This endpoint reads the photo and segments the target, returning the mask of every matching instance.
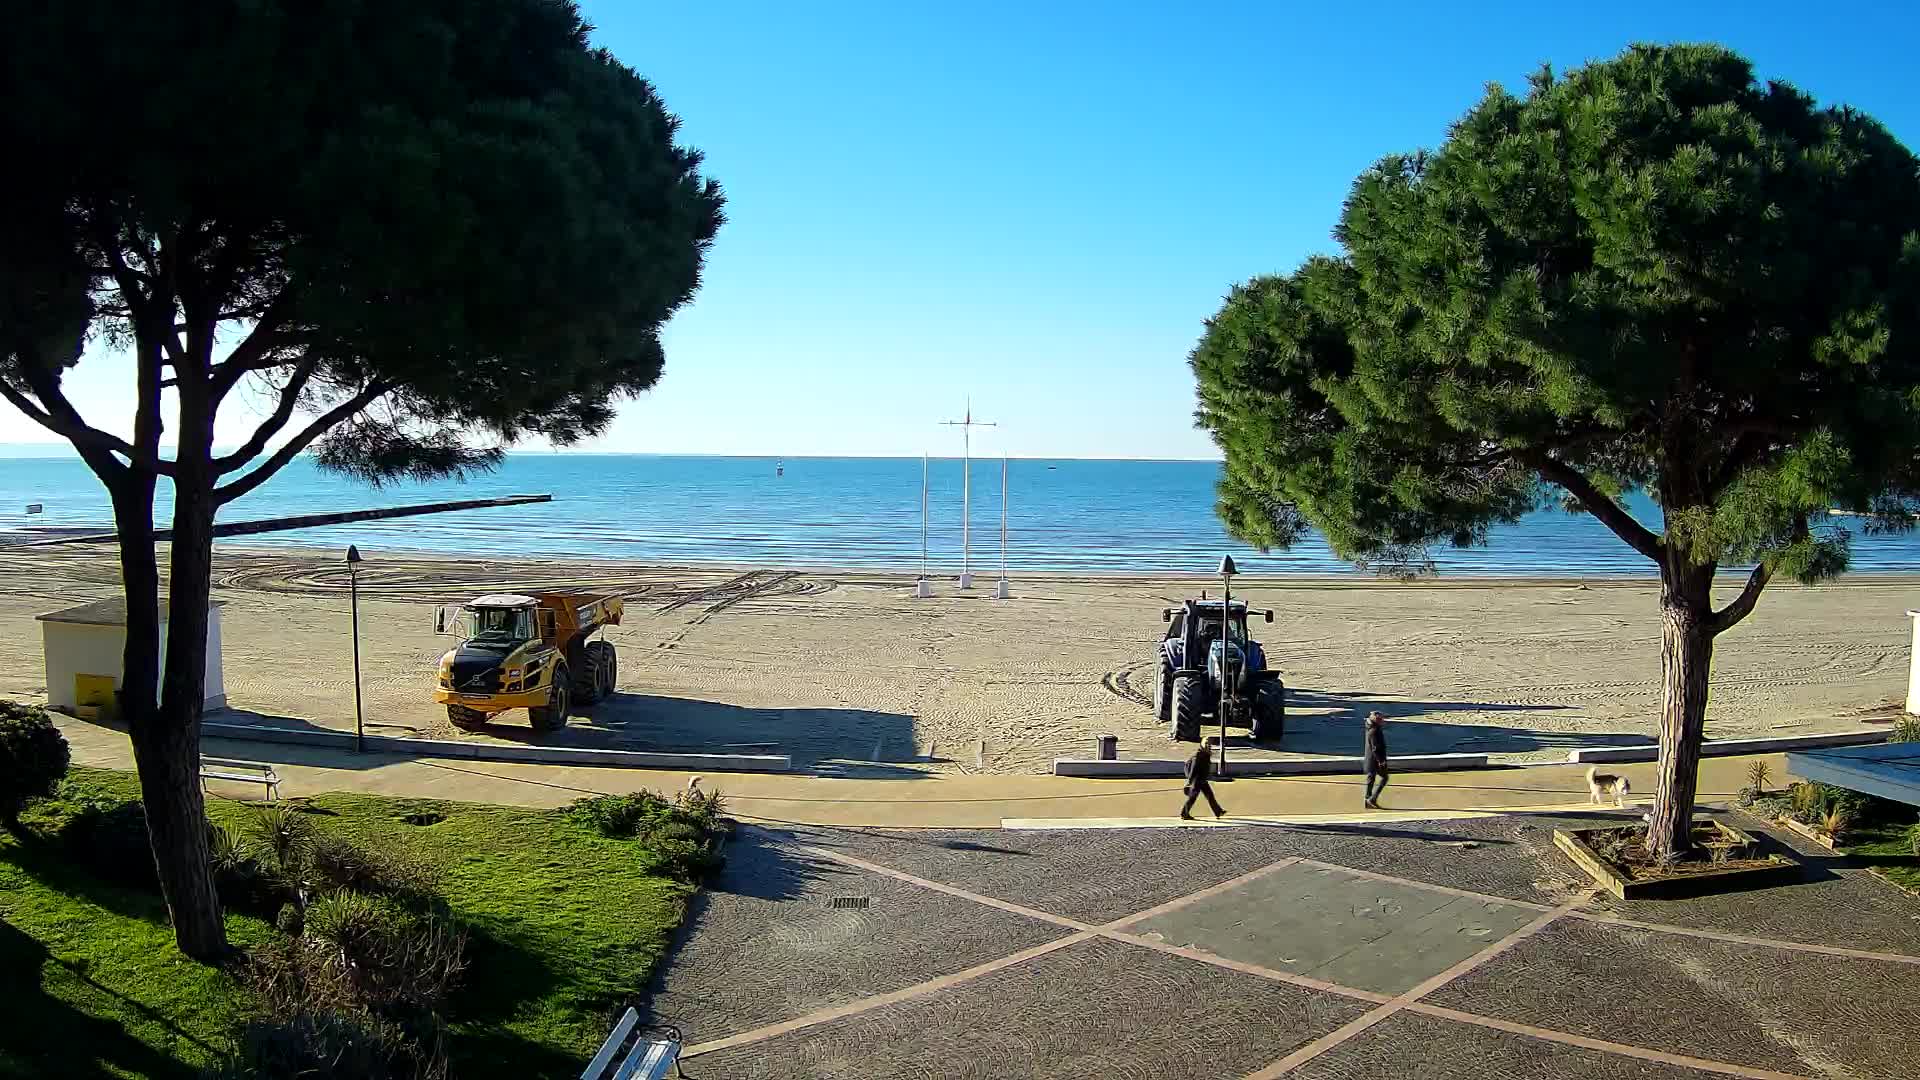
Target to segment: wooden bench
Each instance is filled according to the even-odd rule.
[[[280,780],[274,767],[269,764],[233,759],[202,757],[199,767],[204,792],[207,780],[216,780],[259,784],[265,787],[269,801],[278,797]]]
[[[581,1080],[662,1080],[669,1075],[680,1076],[677,1062],[682,1046],[682,1036],[677,1028],[665,1025],[640,1025],[636,1010],[629,1007],[581,1075]]]

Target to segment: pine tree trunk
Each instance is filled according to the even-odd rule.
[[[203,960],[216,960],[227,952],[222,912],[210,869],[203,792],[198,780],[200,727],[204,701],[214,510],[210,467],[212,419],[202,395],[184,391],[181,395],[173,528],[170,546],[168,637],[158,723],[149,741],[158,769],[141,768],[149,825],[179,947],[186,955]]]
[[[1656,858],[1677,857],[1690,848],[1691,823],[1710,682],[1713,636],[1708,626],[1711,613],[1711,569],[1663,582],[1663,628],[1662,661],[1664,680],[1657,785],[1648,836],[1648,851]]]
[[[158,880],[173,921],[178,948],[187,956],[209,961],[220,959],[228,948],[209,868],[203,797],[198,777],[198,710],[184,726],[179,715],[156,703],[161,696],[160,647],[160,591],[152,515],[154,477],[135,473],[114,487],[112,493],[127,613],[119,707],[130,734]],[[174,595],[169,639],[179,634],[180,596]],[[183,652],[169,640],[169,668]],[[204,584],[200,635],[205,642]],[[204,647],[187,655],[204,657]]]

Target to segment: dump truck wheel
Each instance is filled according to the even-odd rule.
[[[590,705],[598,698],[600,681],[596,663],[597,657],[592,643],[586,643],[579,651],[576,658],[579,662],[573,676],[570,686],[572,700],[582,705]]]
[[[572,697],[572,684],[569,672],[563,664],[557,667],[552,679],[552,686],[548,705],[529,709],[530,720],[534,729],[540,731],[555,731],[564,727],[569,716]]]
[[[481,712],[456,705],[448,705],[447,710],[449,722],[455,727],[462,730],[477,730],[483,728],[486,722],[486,714]]]
[[[1174,678],[1172,689],[1172,720],[1173,736],[1176,741],[1198,742],[1200,738],[1203,692],[1197,680],[1187,676]]]
[[[587,644],[586,651],[587,657],[594,671],[596,684],[596,699],[604,699],[612,696],[617,686],[617,655],[614,647],[610,642],[599,641]]]

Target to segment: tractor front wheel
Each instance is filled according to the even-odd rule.
[[[1172,689],[1172,734],[1175,741],[1199,742],[1204,698],[1203,689],[1196,678],[1185,676],[1173,678]]]
[[[1161,723],[1170,723],[1171,713],[1172,665],[1163,655],[1157,665],[1153,693],[1153,701],[1157,721]]]
[[[1277,742],[1283,737],[1285,722],[1285,686],[1278,678],[1261,680],[1255,687],[1252,714],[1251,739],[1257,743]]]
[[[531,725],[536,731],[549,732],[558,730],[564,727],[570,714],[572,687],[569,671],[564,664],[556,665],[551,680],[549,703],[545,706],[529,708]]]

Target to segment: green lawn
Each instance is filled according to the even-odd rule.
[[[449,1008],[454,1076],[519,1078],[577,1073],[618,1009],[638,997],[683,914],[693,888],[651,872],[651,855],[635,841],[609,839],[555,812],[331,794],[311,800],[316,826],[408,848],[443,869],[442,893],[470,937],[468,970]],[[24,844],[8,835],[0,846],[0,970],[30,976],[0,1011],[0,1076],[190,1076],[224,1049],[235,1017],[247,1005],[243,988],[222,972],[186,961],[177,954],[157,895],[100,880],[48,839]],[[80,793],[130,797],[138,792],[131,775],[75,768],[69,784]],[[230,936],[242,947],[275,932],[259,920],[229,915]],[[65,809],[55,802],[29,811],[25,821],[39,836],[51,835]],[[214,800],[208,812],[216,822],[233,827],[252,811],[243,804]]]
[[[1920,858],[1914,855],[1906,824],[1878,823],[1855,828],[1846,835],[1845,853],[1871,865],[1891,880],[1910,889],[1920,890]]]

